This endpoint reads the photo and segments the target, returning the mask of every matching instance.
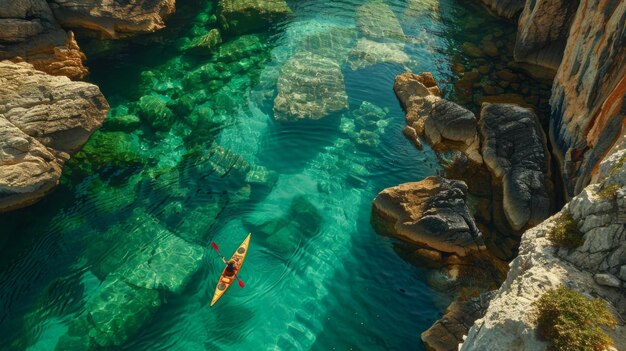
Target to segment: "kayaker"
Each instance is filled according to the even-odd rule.
[[[222,260],[227,266],[226,269],[226,274],[230,276],[234,275],[237,269],[236,265],[236,261],[234,259],[230,259],[227,263],[223,257]]]

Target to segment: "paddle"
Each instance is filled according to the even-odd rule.
[[[212,242],[211,244],[212,246],[217,252],[221,257],[225,262],[225,258],[221,253],[216,243]],[[241,288],[244,288],[244,284],[242,280],[238,278],[238,277],[237,273],[234,273],[236,280],[237,278],[238,284]]]

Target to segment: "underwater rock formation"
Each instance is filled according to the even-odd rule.
[[[30,63],[37,69],[53,75],[66,76],[74,80],[82,79],[87,73],[87,69],[83,64],[85,57],[78,46],[72,32],[67,32],[60,27],[53,15],[46,0],[21,1],[1,0],[0,7],[0,60],[9,59],[20,61],[24,60]]]
[[[308,52],[340,62],[345,61],[351,48],[357,40],[358,33],[356,29],[347,27],[331,27],[328,29],[318,33],[314,33],[303,38],[298,44],[298,50]]]
[[[377,39],[405,39],[405,35],[398,19],[395,15],[390,7],[385,2],[378,0],[372,0],[357,9],[356,17],[357,25],[361,32],[367,37]]]
[[[623,293],[626,282],[626,231],[626,147],[622,142],[600,166],[599,175],[602,182],[589,185],[557,214],[535,227],[525,232],[521,243],[519,256],[512,262],[508,277],[491,302],[484,318],[477,320],[460,350],[483,350],[487,344],[491,348],[500,350],[515,349],[524,350],[545,349],[546,343],[538,339],[531,315],[532,303],[548,290],[563,285],[589,296],[603,297],[623,319],[626,315],[626,298]],[[569,218],[578,230],[583,241],[582,245],[572,250],[556,247],[549,239],[550,235],[565,217]],[[620,350],[626,345],[626,328],[619,324],[615,330],[608,331]],[[601,274],[613,277],[618,285],[607,286],[596,283],[606,281],[597,277]]]
[[[296,54],[285,63],[280,72],[277,85],[278,94],[274,102],[274,119],[281,121],[286,121],[308,119],[316,120],[346,109],[348,105],[343,76],[339,63],[330,59],[307,52],[301,52]]]
[[[404,51],[404,44],[398,43],[380,43],[364,38],[360,38],[357,43],[355,48],[350,53],[348,61],[349,67],[354,70],[365,68],[369,66],[381,63],[393,63],[401,65],[408,65],[410,62],[410,58]]]
[[[472,252],[484,249],[482,238],[466,205],[467,187],[463,181],[451,180],[440,177],[429,177],[419,182],[407,183],[394,187],[385,189],[377,195],[372,204],[372,224],[378,233],[394,236],[421,246],[450,254],[455,254],[462,257]]]
[[[291,10],[284,0],[220,0],[218,4],[218,17],[223,30],[236,34],[243,34],[264,28],[274,22],[281,20],[291,14]]]
[[[508,19],[512,19],[516,17],[520,13],[524,7],[526,0],[482,0],[483,3],[497,15]]]
[[[67,77],[55,77],[36,70],[31,65],[24,63],[16,64],[3,60],[0,64],[0,119],[2,136],[0,143],[0,178],[2,193],[0,197],[0,211],[6,211],[32,204],[54,188],[58,183],[63,165],[88,139],[93,132],[100,127],[107,114],[109,106],[97,87],[91,84],[70,81]]]
[[[527,1],[518,22],[518,30],[515,44],[514,57],[516,61],[536,64],[556,70],[561,62],[568,37],[571,24],[578,7],[579,0],[540,0],[536,1]]]
[[[519,231],[526,227],[538,224],[548,217],[550,213],[550,200],[548,190],[551,186],[550,182],[549,159],[545,138],[537,117],[532,110],[524,108],[511,104],[486,104],[482,107],[480,119],[478,123],[482,141],[482,155],[485,163],[496,180],[502,184],[503,192],[502,204],[508,222],[515,231]]]
[[[116,1],[94,0],[48,0],[55,17],[63,27],[94,33],[103,38],[121,38],[140,33],[150,33],[165,27],[164,20],[175,12],[175,0],[138,0]]]
[[[578,194],[596,175],[598,164],[624,132],[626,113],[624,109],[624,101],[626,97],[626,44],[626,2],[604,0],[600,1],[582,0],[573,22],[565,51],[554,82],[550,104],[552,108],[552,114],[550,118],[550,130],[551,140],[561,165],[567,196]]]

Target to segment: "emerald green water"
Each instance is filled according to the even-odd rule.
[[[212,29],[213,4],[200,1],[179,2],[177,12],[165,31],[123,43],[82,43],[90,58],[91,81],[99,85],[113,108],[106,123],[66,167],[61,186],[37,205],[0,216],[0,348],[21,350],[112,349],[137,350],[389,350],[424,349],[418,336],[436,320],[452,298],[452,292],[434,290],[426,284],[428,272],[406,263],[393,251],[395,240],[375,234],[369,224],[371,201],[381,189],[435,174],[439,168],[431,150],[417,150],[403,137],[404,115],[392,91],[394,77],[405,70],[433,72],[448,97],[455,79],[450,67],[453,56],[459,57],[460,43],[482,37],[487,29],[512,33],[512,26],[487,16],[480,7],[455,0],[386,1],[402,25],[406,38],[388,40],[401,45],[409,60],[374,64],[353,71],[348,54],[361,36],[354,17],[363,0],[289,2],[295,14],[291,18],[250,36],[225,37],[223,46],[211,55],[184,51],[192,40]],[[279,73],[287,60],[299,51],[314,52],[340,62],[350,108],[317,121],[282,123],[273,119],[273,105]],[[248,232],[252,232],[251,248],[240,274],[246,288],[232,287],[213,309],[208,306],[223,265],[208,244],[214,240],[226,255],[232,253]]]

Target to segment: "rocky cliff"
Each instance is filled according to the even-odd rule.
[[[108,104],[96,85],[80,82],[73,82],[66,77],[55,77],[36,70],[33,66],[26,63],[14,63],[3,60],[0,64],[0,212],[28,205],[38,200],[58,184],[64,162],[86,142],[93,131],[100,127],[108,111]]]

